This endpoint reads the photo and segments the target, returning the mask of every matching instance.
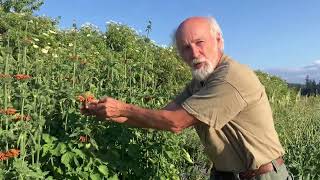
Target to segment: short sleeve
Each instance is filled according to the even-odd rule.
[[[188,84],[180,94],[175,97],[174,101],[177,105],[181,105],[184,101],[192,95],[189,89],[190,89],[190,84]]]
[[[188,98],[181,104],[184,109],[190,114],[192,115],[200,121],[216,129],[220,129],[227,123],[231,120],[247,105],[246,103],[238,91],[232,85],[227,82],[220,82],[218,83],[210,83]]]

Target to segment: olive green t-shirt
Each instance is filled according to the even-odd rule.
[[[180,105],[190,114],[202,122],[194,126],[204,147],[206,152],[217,170],[239,172],[251,169],[256,169],[263,164],[267,163],[283,155],[284,151],[279,141],[279,139],[274,127],[272,113],[264,87],[260,82],[255,73],[246,66],[238,63],[224,54],[220,63],[209,77],[204,81],[200,82],[193,79],[186,87],[184,91],[176,97],[175,102]]]

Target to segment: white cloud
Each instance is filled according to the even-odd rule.
[[[305,79],[308,75],[310,77],[308,78],[314,80],[318,83],[320,80],[320,60],[315,60],[314,62],[309,65],[303,66],[304,67],[286,68],[276,68],[263,70],[270,74],[278,76],[290,83],[305,83]]]

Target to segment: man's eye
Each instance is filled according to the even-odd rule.
[[[205,42],[202,40],[198,41],[196,43],[197,45],[201,45]]]
[[[185,46],[184,45],[183,50],[187,50],[190,49],[190,46]]]

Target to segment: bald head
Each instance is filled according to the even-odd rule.
[[[223,40],[221,31],[219,26],[213,18],[203,17],[190,17],[182,22],[177,29],[175,36],[176,41],[176,45],[179,53],[183,59],[192,69],[193,74],[196,79],[202,80],[206,78],[216,67],[220,61],[223,53]]]
[[[194,17],[190,17],[184,20],[178,27],[175,33],[175,40],[176,44],[178,41],[177,41],[180,35],[182,35],[183,31],[184,31],[189,28],[197,28],[195,27],[202,28],[206,28],[210,34],[215,35],[215,33],[218,33],[222,41],[222,45],[221,50],[222,52],[224,49],[224,42],[221,29],[215,18],[211,17],[207,17],[195,16]],[[176,45],[178,45],[177,43]]]

